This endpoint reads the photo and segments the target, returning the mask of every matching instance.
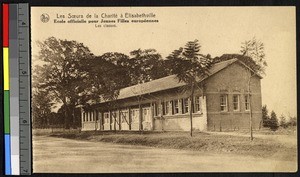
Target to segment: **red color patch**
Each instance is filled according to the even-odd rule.
[[[3,8],[2,6],[3,12],[3,47],[8,47],[9,45],[9,5],[7,4],[3,4]]]

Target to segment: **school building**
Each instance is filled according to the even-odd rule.
[[[190,131],[190,109],[191,103],[188,92],[183,92],[183,88],[187,84],[180,82],[174,74],[166,77],[121,89],[117,98],[112,101],[104,101],[93,105],[91,110],[82,109],[81,115],[82,127],[82,131],[91,130],[97,130],[102,131],[117,130],[138,131],[136,130],[151,131]],[[237,59],[231,59],[214,64],[211,68],[208,76],[202,78],[198,78],[199,86],[195,91],[194,102],[192,111],[193,119],[193,129],[201,131],[232,131],[242,129],[249,129],[250,117],[252,113],[252,121],[253,129],[258,129],[262,119],[261,104],[261,76],[255,73],[244,63]],[[250,87],[250,98],[249,95],[249,85]]]

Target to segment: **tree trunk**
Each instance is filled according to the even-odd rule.
[[[129,117],[129,130],[131,130],[132,119],[131,115],[132,117],[131,112],[131,108],[129,106],[128,110],[129,114],[128,113]]]
[[[69,107],[67,103],[67,98],[68,97],[64,96],[63,101],[64,107],[65,105],[64,114],[64,128],[66,129],[70,129],[70,117],[68,116],[70,112],[71,112]]]
[[[68,128],[67,127],[67,106],[66,101],[67,103],[66,99],[68,98],[64,97],[64,102],[63,100],[65,108],[64,111],[64,129]]]
[[[194,90],[194,83],[193,83],[191,88],[192,90],[191,91],[190,100],[191,102],[189,110],[190,108],[190,126],[191,124],[190,135],[192,138],[193,134],[193,114],[192,116],[193,112],[193,104]]]
[[[75,128],[76,127],[77,128],[76,122],[75,111],[75,106],[73,106],[72,111],[72,127]]]
[[[116,127],[116,116],[113,112],[114,125],[114,132],[116,133],[117,132]]]
[[[251,142],[253,140],[253,136],[252,123],[252,114],[251,99],[251,95],[250,91],[251,92],[250,88],[250,84],[252,75],[251,76],[251,72],[250,70],[250,74],[248,82],[248,92],[249,106],[250,115],[249,116],[249,124],[250,128],[249,126],[250,132],[250,138]]]
[[[143,127],[142,120],[143,122],[142,117],[142,109],[141,105],[140,101],[141,103],[141,99],[140,96],[138,101],[139,103],[139,129],[142,133],[143,129]]]

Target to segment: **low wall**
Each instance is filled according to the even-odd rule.
[[[94,129],[100,130],[100,124],[98,121],[95,125],[95,121],[92,121],[88,122],[83,122],[82,125],[82,131],[91,130],[96,130]]]
[[[174,115],[170,116],[166,116],[162,117],[163,118],[158,117],[154,119],[154,130],[163,131],[161,130],[168,131],[189,131],[191,126],[190,117],[189,115]],[[193,117],[193,129],[196,130],[202,131],[206,131],[207,127],[207,121],[206,117],[202,114],[194,114]]]
[[[128,126],[127,122],[123,123],[121,123],[121,129],[124,130],[129,130],[129,124]]]
[[[139,130],[139,123],[135,123],[137,122],[131,124],[131,130]]]

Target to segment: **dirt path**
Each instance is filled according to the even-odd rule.
[[[33,140],[33,146],[34,150],[33,163],[34,172],[71,173],[100,173],[123,172],[233,172],[265,172],[282,171],[287,172],[296,171],[296,162],[290,161],[271,160],[264,158],[257,158],[246,156],[222,154],[217,154],[201,153],[192,151],[176,150],[152,148],[140,146],[121,145],[99,142],[91,142],[41,136],[35,136]]]

